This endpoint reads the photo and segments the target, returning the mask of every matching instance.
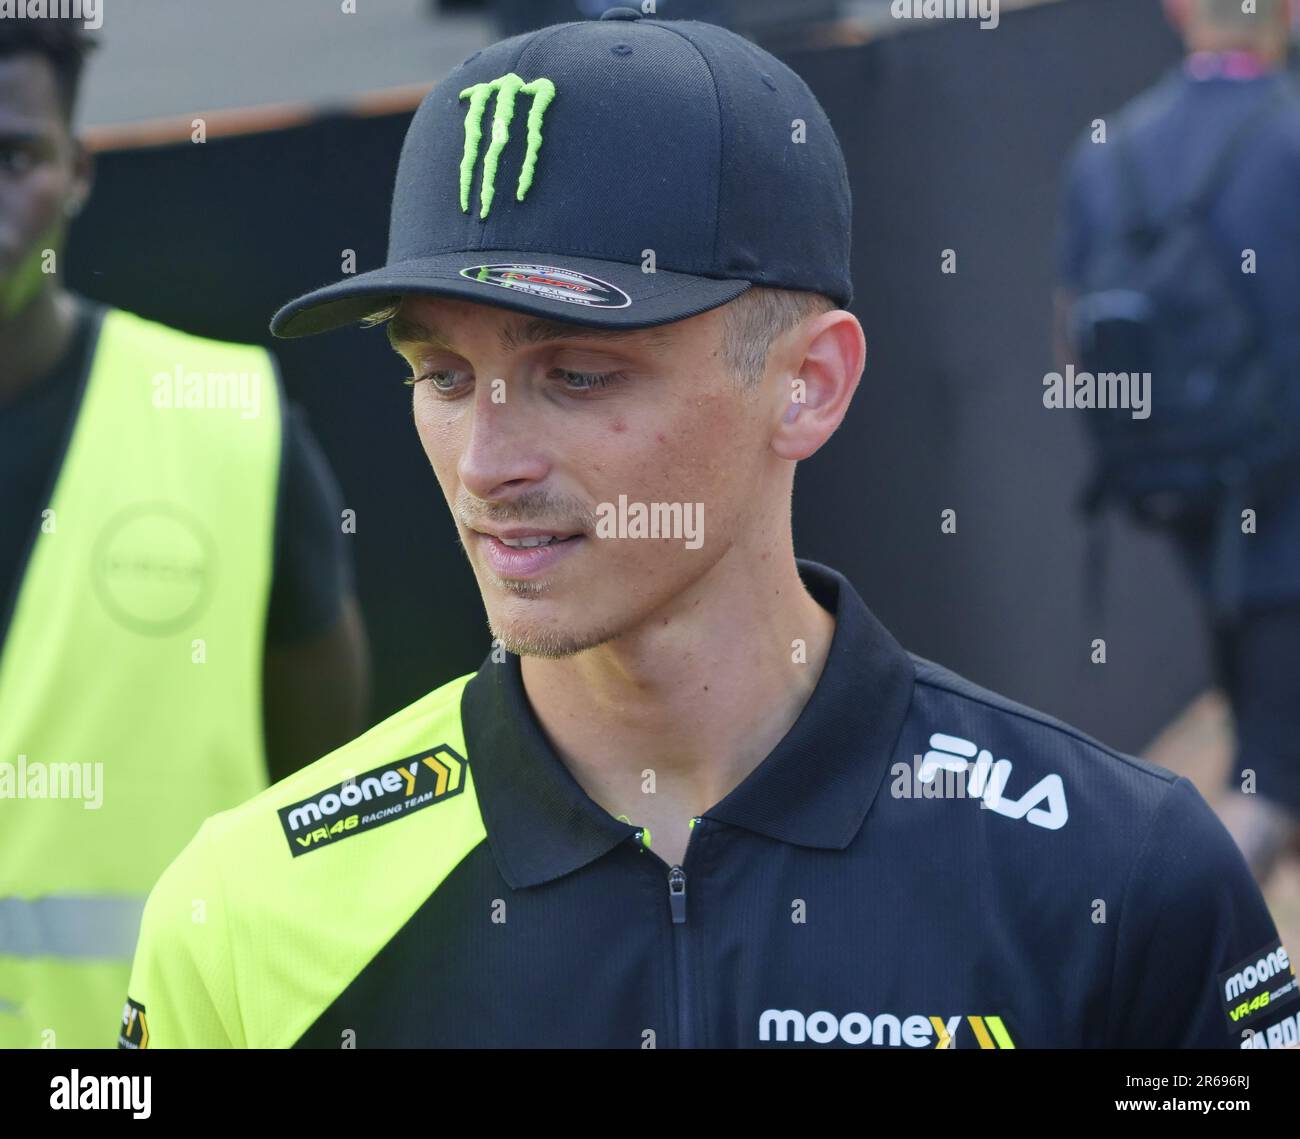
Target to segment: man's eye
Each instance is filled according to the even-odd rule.
[[[435,370],[408,377],[403,381],[408,385],[413,385],[428,380],[437,391],[445,393],[450,392],[456,387],[458,373],[453,370]]]
[[[563,378],[568,389],[576,391],[587,391],[605,387],[621,378],[621,373],[590,373],[558,369],[551,375],[557,375]]]
[[[12,145],[0,145],[0,170],[13,174],[25,173],[35,165],[36,159],[30,148]]]
[[[567,391],[586,392],[605,387],[622,379],[622,373],[591,373],[554,368],[549,375],[562,381]],[[409,376],[402,381],[409,386],[426,381],[440,394],[453,394],[461,383],[461,373],[452,369],[442,369]]]

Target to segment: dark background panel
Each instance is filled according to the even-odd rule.
[[[1058,167],[1077,133],[1153,81],[1178,53],[1154,0],[1066,0],[1004,15],[995,34],[966,21],[921,26],[869,44],[786,56],[826,106],[844,147],[854,191],[855,306],[870,344],[866,372],[846,424],[796,478],[796,550],[844,570],[906,647],[1134,751],[1206,680],[1205,651],[1192,596],[1163,545],[1117,525],[1105,620],[1089,622],[1083,611],[1083,528],[1071,505],[1085,471],[1083,426],[1072,413],[1042,409],[1042,376],[1053,367],[1048,342]],[[480,663],[490,644],[477,589],[412,424],[402,366],[377,330],[351,330],[300,341],[273,341],[265,325],[279,303],[340,275],[344,250],[355,250],[357,272],[382,264],[393,173],[408,114],[357,119],[340,115],[273,132],[99,155],[97,191],[72,235],[70,282],[87,294],[203,335],[272,345],[292,396],[305,405],[359,523],[352,543],[375,656],[375,720]],[[1089,664],[1092,637],[1108,639],[1109,664]],[[958,534],[940,534],[940,511],[957,511]],[[945,248],[957,252],[957,274],[939,273]]]
[[[796,548],[844,568],[904,645],[1014,698],[1049,711],[1126,750],[1138,750],[1208,679],[1208,661],[1195,598],[1164,543],[1113,518],[1103,619],[1088,620],[1084,606],[1085,528],[1071,506],[1087,472],[1083,413],[1042,408],[1042,377],[1053,368],[1050,332],[1059,177],[1067,150],[1093,119],[1109,115],[1178,60],[1179,47],[1155,0],[1078,0],[1005,13],[996,32],[981,31],[972,20],[921,27],[865,47],[786,56],[823,101],[845,149],[854,193],[854,308],[866,330],[869,356],[861,386],[842,430],[796,479]],[[1108,664],[1090,663],[1093,638],[1107,640]],[[957,535],[940,533],[940,512],[957,511]],[[944,249],[957,253],[956,275],[939,272]]]

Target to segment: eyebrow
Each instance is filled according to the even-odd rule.
[[[672,335],[666,328],[628,329],[597,328],[539,318],[531,318],[522,325],[504,324],[498,329],[498,344],[503,352],[512,352],[523,346],[563,339],[581,339],[616,342],[639,338],[650,347],[665,347],[671,343]],[[448,336],[439,329],[425,325],[408,317],[396,315],[387,322],[387,337],[394,350],[399,350],[399,345],[419,344],[456,352]]]

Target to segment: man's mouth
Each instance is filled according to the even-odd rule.
[[[571,532],[534,528],[502,528],[499,533],[477,531],[487,565],[499,578],[516,579],[536,577],[549,570],[580,546],[586,536],[581,532]]]
[[[555,535],[541,535],[514,539],[503,537],[499,539],[503,544],[511,548],[530,548],[568,541],[572,540],[576,535],[561,536]]]
[[[582,532],[538,527],[515,526],[492,529],[484,527],[471,527],[486,537],[493,538],[512,548],[529,548],[554,542],[559,542],[582,536]]]

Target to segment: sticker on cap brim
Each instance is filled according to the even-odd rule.
[[[541,298],[600,308],[619,308],[631,306],[631,298],[622,290],[613,284],[579,272],[554,266],[529,264],[488,264],[465,267],[460,271],[460,275],[474,281],[527,293]]]

